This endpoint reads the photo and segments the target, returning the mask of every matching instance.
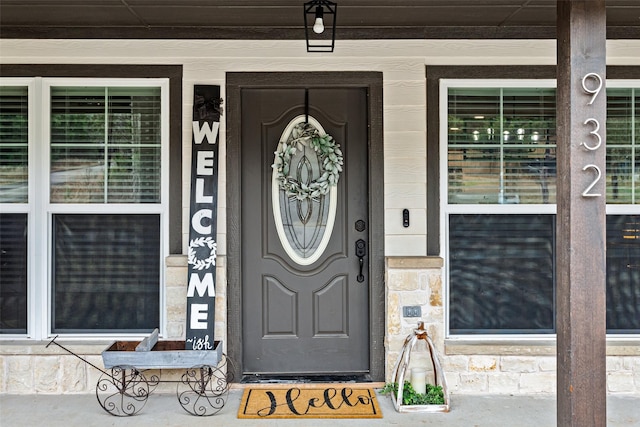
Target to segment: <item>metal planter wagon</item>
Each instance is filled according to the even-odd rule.
[[[216,414],[224,407],[229,389],[230,380],[227,374],[227,358],[222,352],[222,345],[220,341],[215,341],[212,350],[185,350],[185,341],[157,341],[157,330],[142,341],[116,341],[101,353],[105,370],[94,365],[57,343],[54,338],[51,342],[103,372],[96,385],[96,396],[102,408],[113,416],[132,416],[141,411],[150,395],[160,383],[176,383],[176,394],[179,403],[185,411],[196,416],[208,416]],[[161,381],[161,369],[185,369],[180,379],[175,381]]]

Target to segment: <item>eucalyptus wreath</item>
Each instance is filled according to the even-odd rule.
[[[343,156],[339,146],[331,136],[327,134],[321,135],[318,129],[311,124],[302,122],[294,126],[287,141],[283,141],[279,144],[272,167],[276,172],[276,177],[280,189],[285,191],[286,195],[291,199],[303,200],[308,199],[318,201],[320,197],[328,193],[331,186],[335,186],[338,182],[343,163]],[[308,184],[300,182],[290,176],[290,163],[297,150],[302,150],[304,146],[312,148],[319,156],[322,167],[322,172],[319,177]]]

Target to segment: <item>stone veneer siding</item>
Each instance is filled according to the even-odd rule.
[[[445,339],[444,310],[443,260],[439,258],[419,257],[389,257],[386,261],[386,315],[387,333],[385,337],[387,377],[388,380],[405,338],[415,327],[418,321],[423,321],[439,352],[450,391],[454,394],[490,393],[495,394],[531,394],[556,393],[556,368],[555,347],[552,341],[487,342],[479,339],[474,342]],[[31,393],[93,393],[101,372],[54,346],[45,349],[47,342],[22,341],[0,341],[0,393],[26,394]],[[176,340],[185,339],[187,269],[186,256],[176,255],[166,258],[165,286],[166,308],[166,333],[163,339]],[[608,344],[607,371],[608,393],[640,395],[640,345],[621,342]],[[226,342],[226,286],[226,257],[219,256],[217,262],[216,297],[216,338]],[[108,346],[109,341],[61,340],[60,343],[97,366],[102,367],[101,352]],[[402,305],[421,305],[422,318],[402,318]],[[428,353],[417,345],[412,354],[412,364],[428,366]],[[162,370],[162,380],[177,380],[184,370]],[[161,384],[157,392],[174,392],[176,384]]]

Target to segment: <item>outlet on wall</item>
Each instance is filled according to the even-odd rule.
[[[403,306],[403,317],[421,317],[421,306]]]

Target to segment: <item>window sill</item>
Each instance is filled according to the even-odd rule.
[[[445,339],[445,355],[503,355],[526,356],[556,356],[556,341],[555,337],[549,338],[528,338],[524,337],[502,338],[451,338]],[[607,338],[607,345],[606,350],[607,356],[640,356],[640,336],[634,334],[633,336],[625,337],[616,336]]]

